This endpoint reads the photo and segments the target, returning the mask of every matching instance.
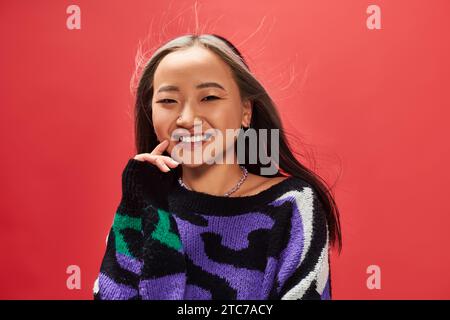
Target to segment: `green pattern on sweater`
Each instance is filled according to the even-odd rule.
[[[178,251],[181,250],[182,244],[180,239],[178,235],[170,231],[170,226],[169,213],[162,209],[158,208],[157,213],[158,211],[159,219],[158,223],[155,229],[151,235],[153,239],[157,240],[166,245]]]
[[[113,225],[113,229],[115,237],[116,247],[117,252],[124,254],[131,257],[134,257],[130,251],[122,233],[122,230],[130,228],[139,231],[141,230],[141,218],[137,218],[133,217],[117,212],[114,219]]]

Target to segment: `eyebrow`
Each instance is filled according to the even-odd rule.
[[[221,89],[225,91],[226,91],[223,86],[215,82],[206,82],[198,85],[195,87],[198,89],[213,87]],[[163,92],[177,91],[176,92],[180,91],[178,87],[176,86],[170,85],[166,85],[168,86],[163,86],[159,88],[158,93]]]

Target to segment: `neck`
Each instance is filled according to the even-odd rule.
[[[196,191],[219,196],[223,196],[227,192],[236,185],[241,178],[243,174],[239,164],[235,162],[232,164],[203,164],[197,167],[189,167],[183,166],[182,173],[182,180],[187,186]]]

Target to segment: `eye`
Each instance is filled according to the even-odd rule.
[[[171,99],[163,99],[156,102],[158,103],[167,104],[171,103],[171,101],[176,102],[175,100]]]
[[[211,95],[206,97],[203,99],[210,98],[215,98],[211,100],[221,99],[220,98],[216,96]]]

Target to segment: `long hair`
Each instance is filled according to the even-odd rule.
[[[281,172],[302,179],[315,188],[325,210],[331,245],[338,247],[340,253],[342,246],[342,241],[339,217],[339,211],[329,188],[324,180],[299,162],[293,154],[289,145],[275,104],[259,81],[254,77],[240,52],[232,43],[223,37],[212,34],[190,34],[177,37],[164,44],[155,51],[144,68],[136,90],[135,117],[135,141],[137,153],[149,153],[157,146],[158,142],[151,117],[152,113],[153,80],[156,69],[162,59],[168,54],[177,50],[197,45],[209,49],[220,57],[231,69],[233,77],[237,84],[242,99],[249,99],[253,106],[250,127],[257,130],[262,129],[267,129],[267,139],[271,139],[271,129],[278,129],[279,139],[279,155],[278,172],[273,176],[285,176]],[[258,159],[255,164],[244,163],[248,171],[257,175],[264,166]],[[180,176],[182,171],[180,165],[173,170],[176,176]],[[245,152],[249,153],[247,147]],[[167,150],[164,155],[168,155]]]

